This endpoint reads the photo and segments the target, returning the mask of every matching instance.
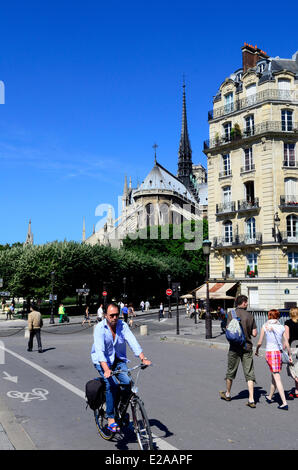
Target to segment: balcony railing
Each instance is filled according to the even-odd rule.
[[[219,174],[219,178],[223,178],[232,176],[232,171],[230,170],[222,170],[224,171],[220,171]]]
[[[222,271],[222,278],[230,278],[234,279],[235,278],[235,274],[234,272],[230,272]]]
[[[283,167],[290,168],[294,168],[292,169],[298,168],[298,161],[290,160],[284,160],[283,163]]]
[[[270,132],[284,132],[291,133],[298,132],[298,123],[296,122],[287,125],[281,121],[265,121],[247,129],[243,129],[238,132],[232,132],[229,134],[225,134],[212,139],[204,140],[204,150],[228,144],[232,142],[240,141],[249,137],[259,135]]]
[[[292,210],[298,210],[298,196],[296,195],[281,195],[280,198],[280,204],[281,208],[289,208]]]
[[[217,215],[222,214],[232,213],[236,212],[236,207],[235,202],[234,202],[230,201],[232,202],[227,202],[220,204],[216,204],[216,213]]]
[[[213,247],[216,248],[231,246],[242,245],[257,245],[262,243],[262,234],[260,233],[255,233],[254,236],[250,236],[246,234],[239,235],[235,234],[225,237],[214,237],[213,242]]]
[[[249,97],[243,98],[236,101],[227,105],[208,111],[208,119],[209,121],[235,112],[240,111],[249,107],[269,100],[272,101],[288,101],[293,102],[298,100],[298,92],[294,91],[272,89],[270,90],[265,90],[257,93]]]
[[[253,198],[255,199],[251,201],[243,200],[238,201],[238,211],[250,211],[259,209],[259,198]]]
[[[255,164],[251,164],[240,168],[240,174],[247,173],[253,171],[255,171]]]
[[[284,243],[289,243],[289,244],[293,243],[298,244],[298,233],[293,233],[285,231],[286,232],[279,232],[279,239]]]

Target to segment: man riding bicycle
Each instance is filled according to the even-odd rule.
[[[108,429],[113,432],[119,432],[120,428],[115,421],[115,403],[119,385],[121,386],[122,392],[122,399],[124,402],[130,390],[130,384],[131,380],[127,372],[127,362],[129,362],[126,355],[126,342],[135,355],[140,358],[143,364],[147,366],[152,362],[145,357],[141,347],[127,324],[123,321],[119,319],[119,310],[117,305],[112,303],[108,306],[106,315],[104,320],[95,327],[94,334],[94,341],[91,352],[91,357],[94,365],[105,382],[106,388],[106,412],[108,419]],[[115,377],[110,374],[115,370],[122,371]]]

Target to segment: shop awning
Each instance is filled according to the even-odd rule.
[[[209,282],[209,298],[212,299],[233,299],[236,297],[229,295],[229,291],[237,284],[235,283],[213,283]],[[192,292],[196,299],[206,299],[206,283],[196,289],[195,288]]]

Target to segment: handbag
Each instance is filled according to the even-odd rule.
[[[281,362],[284,364],[289,364],[290,362],[289,356],[287,352],[284,350],[283,350],[282,346],[279,342],[277,338],[276,334],[273,328],[272,329],[273,332],[277,343],[280,351],[281,353]]]

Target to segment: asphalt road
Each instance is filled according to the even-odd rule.
[[[219,399],[218,391],[224,389],[224,379],[226,367],[226,351],[206,346],[164,341],[167,332],[175,332],[175,319],[158,322],[156,316],[152,320],[148,317],[140,322],[148,325],[149,336],[139,336],[139,328],[134,329],[147,357],[152,359],[154,366],[142,371],[139,390],[147,411],[154,436],[156,449],[172,450],[269,449],[297,449],[296,431],[298,400],[289,401],[289,412],[277,410],[278,402],[268,406],[264,397],[270,384],[270,373],[263,357],[255,358],[255,364],[257,381],[256,388],[257,409],[251,409],[245,406],[248,396],[241,368],[232,389],[233,400],[228,403]],[[93,327],[74,325],[44,329],[42,336],[44,354],[38,354],[36,344],[32,352],[26,352],[27,341],[23,331],[7,336],[1,336],[6,351],[0,365],[1,396],[0,409],[0,419],[5,410],[15,417],[19,427],[12,443],[17,448],[30,447],[38,449],[97,450],[138,450],[134,435],[130,433],[112,442],[106,442],[98,435],[91,410],[85,407],[84,393],[85,383],[97,375],[89,357],[93,338]],[[283,380],[286,390],[290,390],[294,383],[283,370]],[[214,332],[219,331],[219,324],[214,324]],[[136,359],[129,355],[133,365],[137,363]],[[191,321],[182,319],[182,323]]]

